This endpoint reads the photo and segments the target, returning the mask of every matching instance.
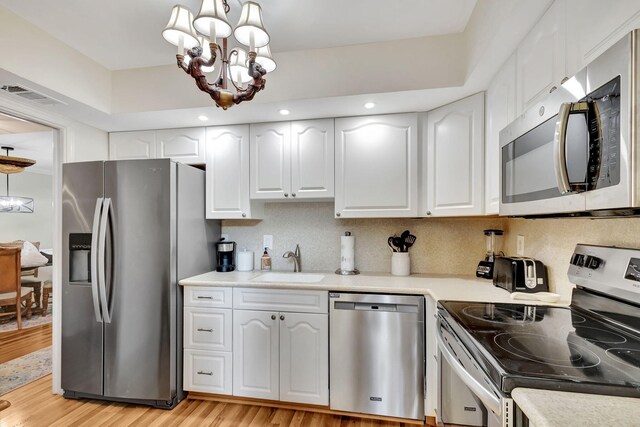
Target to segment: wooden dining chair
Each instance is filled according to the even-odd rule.
[[[22,313],[23,303],[26,310],[27,319],[31,318],[32,293],[32,289],[22,289],[21,282],[20,248],[0,248],[0,310],[0,316],[17,316],[18,331],[22,328]],[[6,310],[10,308],[13,310]]]

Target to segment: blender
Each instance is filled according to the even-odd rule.
[[[484,260],[479,262],[476,272],[476,276],[487,279],[493,279],[494,263],[496,255],[497,256],[503,255],[502,248],[502,242],[504,231],[497,229],[488,229],[483,231],[485,238],[486,254]]]

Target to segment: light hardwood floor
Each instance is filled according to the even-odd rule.
[[[257,427],[261,426],[318,427],[323,426],[374,427],[409,427],[408,424],[363,419],[283,409],[188,399],[180,403],[175,409],[170,411],[135,405],[93,401],[82,401],[70,400],[51,394],[51,377],[47,376],[1,397],[11,403],[10,407],[0,412],[0,427],[17,426],[31,427],[50,426],[186,426],[214,426],[218,427],[233,426],[246,426]]]
[[[52,345],[52,324],[47,324],[17,331],[5,332],[0,332],[0,363],[4,363],[8,361],[42,349]]]

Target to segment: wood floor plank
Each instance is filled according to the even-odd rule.
[[[46,324],[18,331],[0,332],[0,364],[42,349],[52,345],[52,324]]]

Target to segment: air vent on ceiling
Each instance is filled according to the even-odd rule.
[[[4,91],[23,98],[30,101],[45,105],[55,105],[66,104],[63,102],[23,86],[17,85],[2,85],[0,89]]]

